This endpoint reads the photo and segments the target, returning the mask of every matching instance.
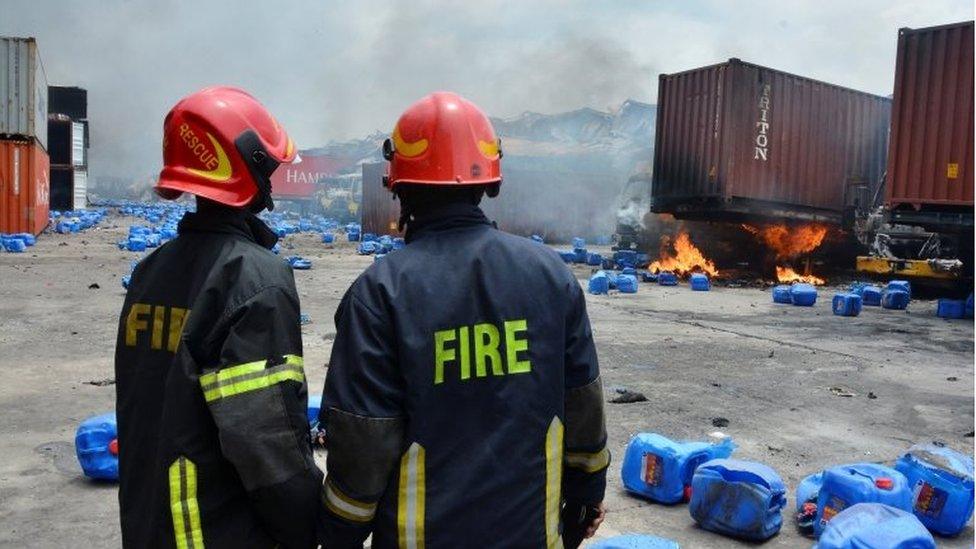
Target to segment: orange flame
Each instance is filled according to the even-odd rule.
[[[704,272],[711,276],[717,276],[719,272],[714,263],[705,257],[701,251],[691,242],[687,232],[681,232],[672,245],[668,236],[662,237],[660,258],[649,265],[649,271],[671,271],[682,275],[694,272]]]
[[[793,258],[813,250],[821,245],[827,234],[828,229],[825,225],[809,224],[793,228],[783,224],[770,225],[759,228],[742,223],[742,228],[751,233],[763,242],[775,253],[775,259],[782,259]]]
[[[816,285],[822,285],[826,283],[825,279],[812,275],[801,275],[791,268],[790,267],[776,266],[776,272],[777,280],[782,283],[801,282]]]

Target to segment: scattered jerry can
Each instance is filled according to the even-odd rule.
[[[171,239],[176,237],[178,233],[177,229],[169,228],[163,228],[160,232],[161,237],[164,239]]]
[[[635,268],[633,267],[626,267],[622,269],[621,270],[621,274],[637,276],[637,272]]]
[[[580,237],[576,237],[572,238],[572,246],[574,249],[577,248],[585,248],[586,246],[585,239],[584,239]]]
[[[285,259],[293,269],[298,270],[306,270],[310,269],[312,265],[310,260],[303,258],[299,256],[290,256]]]
[[[700,273],[693,273],[690,277],[690,285],[692,290],[697,291],[710,291],[710,281],[707,275]]]
[[[128,289],[130,285],[131,281],[131,275],[123,275],[121,278],[121,284],[124,289]]]
[[[378,261],[383,258],[388,254],[384,253],[376,253],[374,256],[374,262]]]
[[[803,283],[793,284],[790,289],[792,304],[796,306],[812,306],[816,303],[817,295],[817,290],[813,285]]]
[[[609,290],[609,278],[606,272],[601,270],[591,276],[588,283],[588,290],[590,294],[596,295],[607,294]]]
[[[898,310],[902,310],[906,309],[910,301],[910,298],[908,293],[902,290],[896,289],[888,289],[883,292],[882,299],[882,307],[886,309]]]
[[[25,251],[27,247],[23,240],[18,239],[14,238],[3,238],[0,244],[9,252],[17,253],[21,253]]]
[[[358,245],[357,252],[360,255],[369,255],[375,253],[377,250],[378,246],[375,242],[371,241],[366,241],[364,240]]]
[[[146,243],[146,247],[149,248],[154,247],[158,247],[161,243],[161,238],[159,234],[151,233],[144,236]]]
[[[759,541],[767,539],[777,534],[782,526],[782,511],[787,502],[785,485],[779,475],[771,468],[761,463],[729,459],[717,459],[706,462],[698,467],[693,474],[689,511],[693,519],[704,529],[737,538]]]
[[[596,267],[602,266],[603,262],[603,258],[601,254],[595,253],[588,253],[587,257],[586,264],[590,266],[598,266]]]
[[[964,313],[966,318],[974,318],[974,295],[972,292],[967,299],[965,303],[965,311]]]
[[[736,447],[728,437],[715,444],[707,442],[675,442],[661,435],[653,433],[639,433],[632,438],[627,447],[621,468],[621,477],[625,489],[632,493],[661,503],[674,504],[685,500],[696,468],[703,463],[713,459],[728,458]]]
[[[852,317],[860,314],[862,307],[862,296],[852,293],[846,293],[842,294],[834,294],[832,301],[832,310],[834,315]]]
[[[335,235],[333,233],[327,232],[326,233],[322,233],[322,243],[329,244],[330,244],[334,243],[335,239]]]
[[[887,285],[887,290],[901,290],[908,294],[909,298],[911,297],[911,286],[909,281],[905,280],[891,280]]]
[[[396,250],[403,249],[406,245],[404,238],[399,237],[395,237],[394,239],[393,237],[393,249]]]
[[[632,250],[619,250],[614,253],[613,258],[615,265],[619,268],[632,267],[636,267],[637,263],[637,252]]]
[[[350,242],[356,242],[360,240],[360,233],[357,231],[347,231],[346,236],[347,234],[347,240]]]
[[[615,269],[616,265],[613,259],[611,258],[604,257],[602,261],[601,268],[605,270],[610,270]]]
[[[966,305],[964,300],[939,299],[937,303],[937,316],[941,318],[952,319],[960,319],[964,318]]]
[[[530,238],[533,241],[541,244],[545,242],[542,236],[533,234]]]
[[[814,528],[815,535],[819,536],[827,525],[838,513],[857,503],[882,503],[911,512],[912,504],[912,494],[907,480],[903,474],[892,468],[872,463],[858,463],[830,468],[824,471],[823,482],[819,492]]]
[[[101,480],[118,480],[118,439],[116,416],[114,411],[85,419],[79,426],[76,432],[75,441],[76,454],[84,474],[89,478]]]
[[[638,282],[636,276],[632,274],[621,274],[617,276],[616,281],[617,289],[622,293],[637,293],[638,287]]]
[[[936,545],[933,537],[916,517],[909,512],[887,505],[876,503],[858,503],[839,513],[826,527],[814,549],[935,549]]]
[[[320,410],[321,409],[322,395],[308,395],[307,417],[311,427],[317,427]]]
[[[576,254],[572,251],[559,251],[558,253],[562,260],[566,263],[571,263],[575,260]]]
[[[974,506],[974,465],[973,458],[945,447],[932,444],[914,446],[896,462],[895,468],[906,477],[913,493],[913,513],[930,530],[943,536],[955,536],[961,532],[973,514]]]
[[[781,304],[792,304],[791,286],[785,285],[780,285],[773,288],[772,293],[773,302]]]
[[[680,549],[679,544],[669,539],[663,538],[656,536],[644,534],[623,534],[609,538],[592,542],[587,545],[587,549]]]
[[[584,264],[587,262],[588,252],[585,248],[574,248],[573,253],[574,251],[574,256],[573,263]]]
[[[657,274],[657,281],[659,285],[664,286],[678,286],[678,278],[676,274],[672,272],[668,271],[664,271]]]
[[[647,271],[641,271],[641,280],[644,282],[658,282],[658,275],[654,273]]]
[[[146,240],[140,237],[130,237],[127,242],[126,247],[128,251],[136,252],[140,252],[145,251],[147,247]]]
[[[795,518],[796,524],[800,532],[804,535],[809,536],[813,536],[815,518],[817,513],[817,503],[819,496],[819,492],[823,483],[823,471],[809,475],[802,479],[797,487],[795,497]]]
[[[618,274],[612,271],[605,271],[608,279],[609,285],[609,289],[617,289]]]
[[[880,306],[882,301],[882,289],[877,286],[870,285],[863,288],[861,292],[862,300],[862,304],[865,306]]]
[[[36,238],[33,234],[29,233],[18,233],[11,235],[14,238],[24,241],[25,246],[30,247],[36,245]]]

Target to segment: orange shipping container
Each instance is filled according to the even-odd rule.
[[[10,140],[0,140],[0,232],[7,233],[27,232],[36,235],[43,231],[48,223],[49,211],[49,159],[47,153],[36,141]]]

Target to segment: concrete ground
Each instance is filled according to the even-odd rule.
[[[858,461],[889,462],[914,443],[938,440],[962,451],[972,452],[974,413],[974,322],[946,321],[934,317],[934,301],[914,301],[906,312],[867,308],[859,318],[834,318],[826,301],[833,291],[821,290],[821,302],[812,308],[773,305],[768,290],[714,288],[709,294],[642,284],[637,295],[587,296],[608,397],[616,386],[644,392],[649,401],[631,404],[607,404],[610,447],[614,454],[607,496],[608,516],[599,536],[642,531],[677,540],[684,547],[724,547],[744,545],[696,528],[685,506],[658,506],[624,494],[619,477],[622,452],[633,433],[650,430],[678,439],[700,439],[713,430],[713,418],[728,419],[727,432],[739,447],[735,457],[763,461],[780,472],[789,487],[790,507],[797,482],[807,474],[833,464]],[[114,547],[119,545],[116,486],[86,481],[81,475],[72,448],[75,429],[83,418],[113,409],[115,387],[89,384],[111,378],[117,318],[124,295],[120,280],[137,254],[118,251],[114,245],[134,219],[111,218],[100,227],[78,235],[43,235],[29,253],[0,255],[0,425],[0,546],[60,547],[67,546]],[[334,332],[332,315],[346,287],[373,259],[355,255],[350,243],[328,248],[311,235],[289,236],[284,254],[298,253],[314,260],[313,270],[295,272],[303,309],[314,321],[304,327],[306,368],[312,392],[321,390]],[[812,543],[797,534],[787,514],[782,532],[765,547],[809,547]],[[972,525],[958,539],[938,539],[940,547],[973,547]],[[841,387],[855,396],[836,396],[829,388]],[[581,281],[590,270],[575,268]]]

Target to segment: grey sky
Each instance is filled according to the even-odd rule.
[[[897,28],[935,25],[974,18],[971,0],[896,1],[772,0],[749,1],[591,2],[565,0],[449,2],[305,1],[294,2],[154,0],[0,0],[0,35],[37,36],[49,82],[88,88],[93,144],[91,174],[143,178],[159,169],[162,117],[182,95],[207,85],[222,83],[243,86],[265,102],[303,148],[389,129],[400,111],[419,96],[437,89],[450,89],[466,95],[495,116],[511,116],[523,111],[556,112],[587,106],[604,109],[630,98],[655,102],[658,75],[736,58],[880,94],[891,94]]]

